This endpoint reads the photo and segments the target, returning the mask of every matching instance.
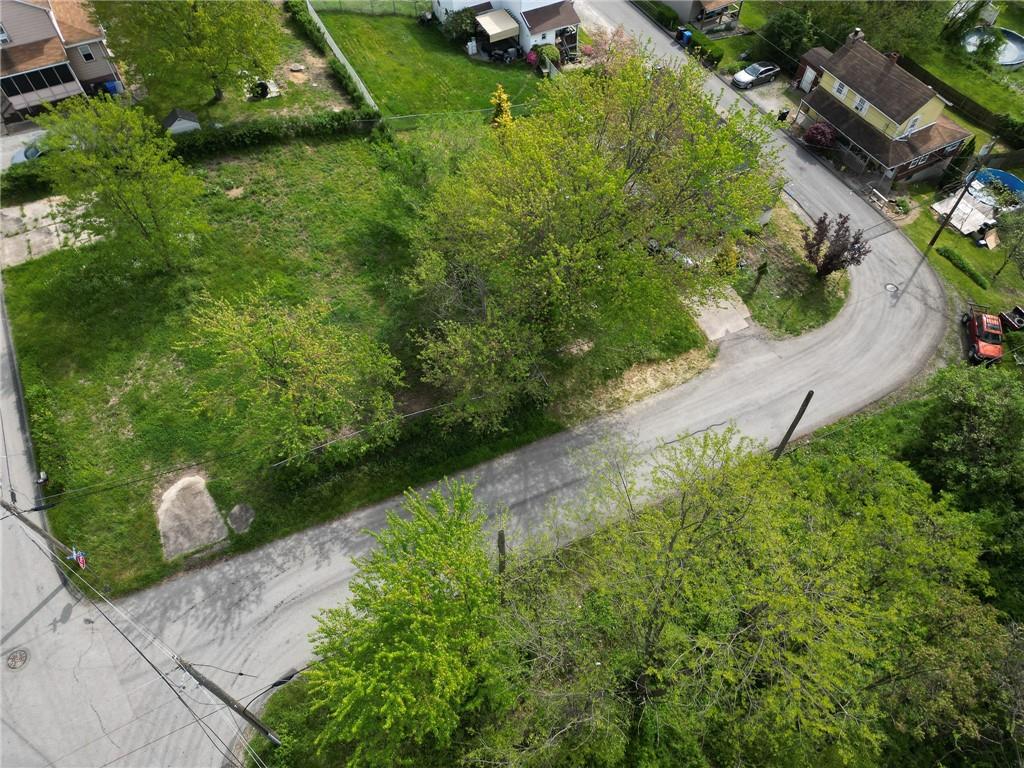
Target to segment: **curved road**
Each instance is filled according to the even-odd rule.
[[[926,365],[943,337],[947,322],[944,289],[914,247],[897,231],[886,232],[883,218],[814,160],[779,134],[777,140],[788,179],[786,195],[809,215],[848,213],[855,228],[874,228],[873,254],[851,274],[851,295],[836,321],[797,339],[771,340],[751,329],[724,339],[714,368],[698,378],[603,419],[538,442],[465,473],[478,481],[477,497],[490,505],[508,505],[514,529],[541,525],[546,505],[577,490],[584,474],[571,457],[607,434],[631,434],[645,453],[680,434],[732,421],[750,437],[777,442],[808,388],[817,392],[799,431],[804,434],[855,411],[900,387]],[[15,671],[2,666],[2,766],[215,766],[225,762],[215,740],[238,741],[234,722],[193,685],[182,686],[180,701],[89,603],[72,599],[16,520],[2,521],[2,652],[28,648],[29,662]],[[378,528],[391,501],[207,568],[187,573],[119,602],[118,606],[191,661],[215,666],[200,670],[241,698],[309,660],[307,634],[314,628],[313,613],[345,598],[353,557],[367,551],[371,542],[362,530]],[[5,495],[13,483],[24,507],[32,479],[17,413],[6,339],[2,333],[3,379],[0,403],[9,469],[0,462]],[[650,39],[657,55],[682,56],[671,42],[628,4],[576,0],[585,21],[626,26],[634,35]],[[164,671],[173,667],[140,629],[113,615],[152,661]],[[707,84],[729,102],[737,98],[712,77]],[[203,733],[194,716],[209,724],[212,734]],[[901,288],[895,295],[885,289],[889,282]]]

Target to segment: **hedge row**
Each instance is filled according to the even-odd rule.
[[[987,290],[989,287],[989,281],[983,276],[964,258],[958,253],[950,248],[941,246],[935,249],[937,252],[970,278],[976,284],[983,289]]]
[[[656,0],[633,0],[634,5],[638,6],[642,10],[655,21],[673,33],[678,25],[680,20],[678,14],[670,7],[663,3]]]
[[[51,194],[50,184],[38,173],[39,165],[31,161],[11,166],[0,175],[0,196],[4,206],[17,205],[43,198]]]
[[[709,67],[714,68],[719,64],[725,54],[725,50],[721,46],[717,45],[706,35],[691,25],[687,23],[686,28],[691,31],[692,35],[691,43],[697,56]]]
[[[230,124],[220,128],[211,127],[174,136],[176,144],[175,154],[184,159],[190,159],[302,137],[322,137],[370,132],[379,122],[379,113],[369,109],[359,110],[325,111],[302,115],[284,116],[273,116]]]
[[[307,36],[319,49],[328,60],[329,68],[347,94],[355,109],[360,110],[364,109],[367,105],[362,93],[347,69],[344,65],[332,52],[323,33],[310,14],[303,0],[286,0],[285,6],[290,15],[301,25]]]

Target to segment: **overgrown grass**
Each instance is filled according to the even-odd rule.
[[[1007,113],[1017,118],[1024,118],[1024,93],[1018,88],[1024,88],[1024,75],[1020,72],[1006,72],[998,65],[989,70],[972,64],[967,56],[943,41],[936,40],[934,44],[908,52],[914,61],[945,82],[997,114]]]
[[[818,279],[813,268],[804,260],[801,233],[804,226],[787,207],[779,205],[776,209],[760,243],[747,248],[745,256],[748,266],[737,273],[733,280],[733,286],[749,308],[753,320],[777,334],[799,334],[823,325],[833,318],[842,307],[848,290],[848,278],[844,272],[835,273],[824,280]],[[763,260],[768,266],[759,277],[758,267]]]
[[[375,16],[347,13],[322,12],[321,17],[335,40],[360,75],[385,115],[399,115],[489,108],[489,100],[498,83],[503,84],[514,105],[529,102],[533,97],[541,80],[525,63],[497,64],[471,59],[457,45],[446,40],[435,26],[422,26],[413,18],[402,16]]]
[[[268,768],[328,768],[339,765],[338,755],[317,756],[314,739],[326,726],[327,712],[311,712],[312,703],[306,679],[301,675],[273,693],[268,700],[261,716],[263,720],[281,739],[282,745],[276,748],[263,736],[255,735],[249,744],[261,761],[257,763],[252,755],[247,756],[246,766],[254,768],[264,764]]]
[[[1005,268],[997,279],[993,276],[1003,261],[1005,246],[990,250],[976,246],[972,241],[951,228],[947,228],[936,243],[936,247],[946,247],[957,253],[991,283],[987,290],[983,289],[949,261],[934,251],[928,255],[930,263],[946,282],[965,299],[1001,309],[1024,302],[1024,278],[1012,263]],[[932,198],[927,195],[916,195],[915,204],[924,205],[917,218],[904,227],[904,231],[922,253],[939,225],[928,207]]]
[[[281,9],[279,13],[282,59],[272,76],[282,92],[279,97],[261,100],[250,100],[241,88],[226,91],[222,102],[210,103],[212,92],[196,91],[190,101],[159,99],[151,95],[141,101],[140,105],[157,120],[162,120],[173,107],[181,107],[194,112],[203,124],[214,122],[225,124],[243,119],[261,117],[270,114],[294,114],[323,109],[342,109],[350,106],[345,94],[328,70],[326,62],[318,51],[308,45],[302,31]],[[294,74],[289,71],[290,64],[303,64],[306,68],[305,72]],[[291,76],[302,82],[292,82]]]
[[[182,561],[164,563],[154,510],[160,491],[183,473],[162,475],[167,468],[196,463],[221,510],[246,502],[257,511],[250,531],[230,538],[228,553],[245,550],[473,465],[562,429],[562,423],[535,408],[518,413],[498,436],[455,430],[442,435],[428,417],[407,420],[399,443],[345,466],[323,466],[314,471],[267,468],[237,421],[215,422],[199,410],[192,394],[203,372],[182,342],[189,336],[188,312],[200,296],[233,297],[269,282],[275,300],[299,303],[318,296],[332,303],[334,321],[367,333],[390,346],[415,382],[415,350],[409,341],[410,311],[405,275],[410,260],[406,232],[415,223],[395,178],[380,168],[377,149],[370,139],[352,138],[342,140],[298,141],[223,159],[202,169],[208,189],[202,203],[213,227],[192,269],[161,275],[113,261],[101,242],[78,251],[62,250],[5,272],[8,304],[40,465],[51,476],[50,492],[88,487],[94,491],[68,494],[48,515],[56,535],[88,552],[96,582],[116,594],[143,587],[183,567]],[[571,385],[588,386],[612,378],[637,361],[664,359],[704,343],[672,291],[648,301],[643,328],[602,328],[602,342],[572,367],[574,379],[555,371],[554,391],[578,393]],[[437,395],[414,385],[414,399],[437,402]],[[213,382],[229,390],[233,381]]]

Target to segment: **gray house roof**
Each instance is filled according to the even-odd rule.
[[[161,124],[164,129],[169,129],[173,124],[179,120],[183,120],[199,124],[199,119],[197,115],[189,111],[179,108],[173,108],[170,112],[164,119]]]

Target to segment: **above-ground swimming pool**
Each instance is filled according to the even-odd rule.
[[[1004,40],[997,54],[997,61],[1000,66],[1010,70],[1016,69],[1024,65],[1024,35],[1010,29],[999,27],[975,27],[964,36],[963,45],[967,52],[973,53],[977,48],[982,36],[990,33],[1001,34]]]

